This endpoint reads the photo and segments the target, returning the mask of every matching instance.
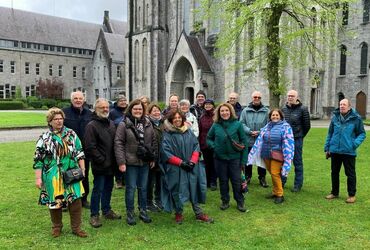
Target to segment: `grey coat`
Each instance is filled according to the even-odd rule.
[[[257,137],[252,137],[251,134],[252,131],[259,131],[267,124],[268,120],[268,115],[270,111],[267,107],[261,104],[262,106],[259,110],[255,110],[252,106],[251,103],[250,105],[243,109],[243,110],[240,117],[240,122],[242,123],[244,131],[246,134],[247,140],[249,143],[249,147],[252,147]]]
[[[127,116],[124,121],[119,124],[116,131],[115,142],[115,154],[118,165],[127,164],[125,165],[142,166],[147,163],[137,157],[137,150],[139,143],[131,127],[135,126]],[[147,118],[143,118],[144,124],[144,144],[153,154],[157,154],[158,150],[158,145],[157,141],[152,124]]]

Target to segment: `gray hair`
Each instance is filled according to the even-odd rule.
[[[82,91],[75,91],[71,93],[70,99],[73,100],[73,99],[76,94],[80,94],[84,97],[83,98],[85,102],[85,97]]]
[[[183,99],[179,102],[179,106],[187,105],[190,106],[190,101],[187,99]]]
[[[95,102],[93,106],[94,111],[96,111],[96,107],[99,106],[97,105],[103,102],[108,103],[108,100],[104,98],[98,98]]]

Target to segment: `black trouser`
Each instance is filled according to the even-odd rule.
[[[215,167],[214,162],[213,150],[207,148],[202,151],[205,165],[207,181],[207,186],[209,187],[212,185],[217,185],[217,175]]]
[[[84,186],[85,193],[82,198],[82,202],[86,202],[87,201],[87,197],[89,193],[89,177],[90,161],[86,159],[85,160],[85,175],[83,181],[82,179],[83,188]]]
[[[253,165],[246,165],[245,168],[245,173],[246,179],[251,179],[252,177],[252,173]],[[265,178],[266,174],[266,169],[262,168],[259,165],[258,168],[258,173],[259,179],[264,178]],[[252,147],[248,147],[248,155],[250,151]]]
[[[227,160],[223,160],[215,158],[214,160],[219,179],[220,187],[221,200],[225,203],[229,203],[230,199],[229,190],[229,180],[231,181],[234,199],[239,203],[244,203],[244,197],[241,191],[241,167],[239,159]]]
[[[156,202],[157,202],[161,201],[160,197],[161,189],[161,171],[157,169],[150,169],[149,171],[147,187],[147,205],[151,204],[153,201],[153,189],[155,186],[154,193],[154,198]]]
[[[331,153],[331,171],[332,189],[331,193],[334,195],[339,195],[340,178],[339,174],[340,174],[341,165],[343,164],[344,165],[345,173],[347,177],[347,191],[349,196],[355,196],[356,192],[356,174],[355,167],[356,157],[354,156],[343,154],[339,154]]]

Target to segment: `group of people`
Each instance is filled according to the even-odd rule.
[[[227,101],[216,106],[212,99],[207,99],[205,91],[198,91],[194,105],[185,99],[180,101],[178,95],[172,94],[169,98],[169,106],[163,110],[155,103],[150,103],[149,98],[144,96],[127,103],[126,96],[120,95],[111,109],[107,100],[102,98],[96,99],[92,112],[85,107],[83,93],[78,91],[71,94],[71,106],[63,110],[56,108],[49,109],[47,115],[48,131],[42,134],[37,142],[34,163],[37,187],[41,189],[39,203],[49,207],[52,225],[52,237],[60,236],[62,229],[62,209],[68,209],[70,213],[72,232],[80,237],[87,237],[86,232],[81,229],[81,219],[82,207],[90,208],[90,225],[95,228],[102,226],[101,214],[105,219],[113,220],[121,219],[121,215],[113,211],[110,205],[115,176],[117,188],[125,187],[126,223],[134,226],[137,222],[135,211],[135,192],[137,191],[138,218],[145,223],[152,223],[148,211],[160,211],[175,212],[175,222],[180,225],[184,220],[183,212],[184,204],[189,201],[195,214],[195,219],[203,222],[212,223],[213,219],[205,213],[200,205],[205,203],[207,187],[214,191],[219,187],[221,201],[220,210],[227,210],[230,206],[229,182],[230,181],[237,211],[244,212],[248,211],[245,205],[243,191],[243,176],[247,184],[251,182],[253,165],[257,166],[259,183],[264,188],[269,187],[266,178],[266,170],[270,173],[272,181],[272,193],[267,196],[277,204],[284,202],[284,186],[293,161],[295,169],[295,178],[292,192],[299,192],[303,185],[303,163],[302,158],[303,140],[310,129],[310,119],[308,109],[299,101],[297,91],[289,90],[287,96],[287,101],[282,109],[269,108],[262,104],[262,94],[258,91],[254,91],[251,96],[251,102],[244,108],[238,103],[238,93],[231,93]],[[355,203],[356,183],[355,165],[356,149],[366,137],[361,118],[351,106],[348,99],[342,99],[338,110],[334,112],[325,147],[326,156],[332,158],[332,192],[325,198],[330,199],[337,198],[339,193],[339,171],[343,162],[348,181],[348,194],[347,203]],[[91,164],[93,183],[90,204],[87,199],[89,191],[89,170]],[[66,179],[68,171],[81,169],[80,174],[73,174],[76,179],[72,181]]]

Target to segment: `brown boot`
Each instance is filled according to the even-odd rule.
[[[80,199],[78,199],[68,205],[70,215],[70,219],[72,231],[72,233],[78,236],[79,237],[87,237],[87,233],[81,229],[82,220],[81,222],[82,210],[82,204]]]
[[[52,223],[52,236],[55,238],[60,236],[61,235],[61,231],[63,226],[62,221],[62,209],[49,209]]]

